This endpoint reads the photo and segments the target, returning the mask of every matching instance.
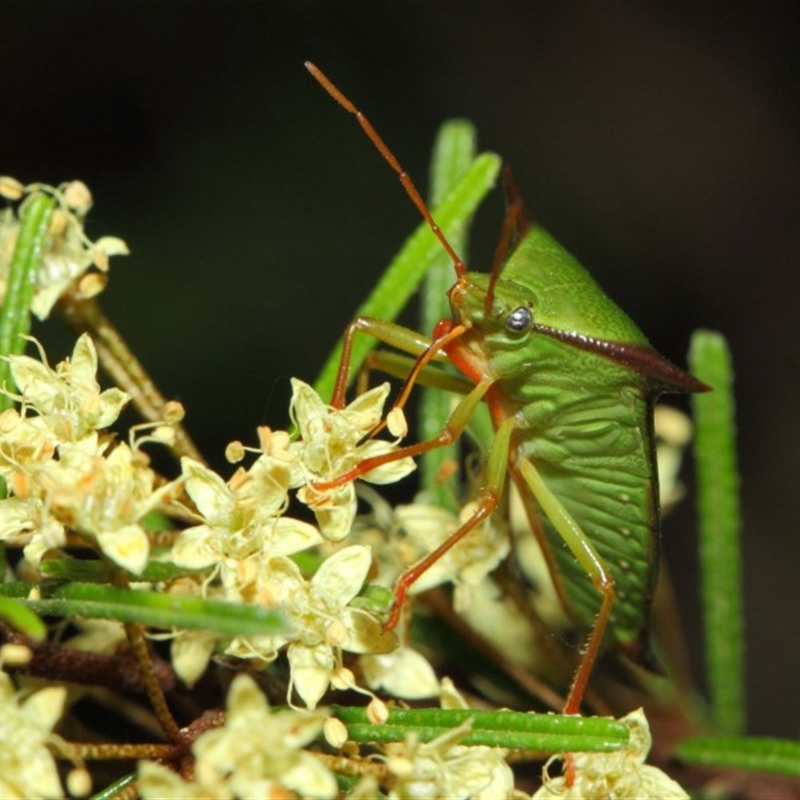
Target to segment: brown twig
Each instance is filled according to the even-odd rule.
[[[167,704],[165,696],[154,671],[149,645],[144,635],[142,626],[129,622],[125,627],[129,642],[137,659],[141,672],[146,693],[165,734],[170,741],[176,744],[182,744],[185,740]]]

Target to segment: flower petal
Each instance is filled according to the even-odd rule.
[[[192,569],[201,569],[215,564],[220,558],[220,554],[215,545],[213,532],[206,524],[181,531],[171,549],[170,558],[176,565]]]
[[[268,546],[273,546],[280,555],[290,555],[315,546],[321,542],[323,538],[317,528],[309,524],[293,518],[281,517],[276,520],[267,542]]]
[[[213,525],[218,524],[224,524],[231,512],[233,502],[231,490],[220,476],[200,463],[188,457],[183,457],[181,461],[182,473],[186,480],[186,491],[194,502],[202,516]]]
[[[419,699],[438,695],[440,691],[439,681],[430,663],[418,652],[408,647],[400,647],[392,652],[385,654],[362,656],[361,663],[365,678],[370,688],[377,690],[382,688],[396,697],[407,699]]]
[[[211,655],[219,637],[212,632],[199,630],[187,630],[172,640],[171,651],[172,663],[176,673],[188,688],[192,688],[203,674],[207,668]]]
[[[96,539],[104,554],[110,558],[116,563],[135,575],[140,575],[146,566],[149,554],[149,541],[145,533],[139,525],[127,525],[116,530],[97,534]]]
[[[309,709],[314,709],[328,688],[330,681],[330,677],[335,665],[335,661],[331,647],[325,644],[309,647],[293,642],[288,648],[288,658],[291,670],[291,684]]]
[[[329,557],[323,562],[311,580],[311,586],[321,597],[326,598],[329,606],[345,605],[357,595],[363,586],[371,565],[371,549],[361,545],[353,545],[340,550]]]

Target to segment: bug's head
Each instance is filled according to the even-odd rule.
[[[535,329],[535,318],[538,299],[533,291],[513,281],[498,279],[486,274],[470,272],[460,278],[448,292],[454,322],[462,324],[476,333],[479,340],[484,341],[492,351],[514,349],[523,346]]]

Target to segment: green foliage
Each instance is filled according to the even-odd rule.
[[[213,631],[231,636],[272,636],[285,633],[287,629],[282,615],[276,611],[190,596],[169,596],[159,592],[121,588],[75,582],[63,584],[43,584],[38,587],[22,582],[10,582],[0,585],[0,593],[5,597],[26,598],[25,606],[39,615],[72,618],[110,619],[163,629],[182,628]],[[30,592],[36,588],[40,589],[41,599],[30,599]]]
[[[0,355],[5,355],[21,353],[25,347],[23,336],[30,332],[31,307],[37,274],[42,262],[43,252],[50,222],[55,205],[55,199],[47,194],[35,194],[22,210],[16,247],[9,267],[5,294],[0,311]],[[0,359],[0,385],[12,390],[8,361]],[[8,396],[0,394],[0,411],[10,407],[12,402]]]
[[[712,705],[712,718],[721,733],[740,734],[745,728],[744,655],[744,626],[740,531],[739,476],[736,456],[733,381],[730,353],[723,335],[706,331],[697,331],[692,340],[689,359],[694,374],[713,388],[712,392],[694,396],[692,400],[696,426],[694,450],[697,469],[699,524],[699,551],[702,576],[701,584],[708,676]]]

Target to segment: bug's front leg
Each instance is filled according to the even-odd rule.
[[[415,357],[421,357],[431,346],[431,340],[413,330],[400,325],[383,320],[370,317],[358,317],[348,325],[343,336],[342,349],[335,386],[330,404],[335,408],[343,408],[345,404],[345,397],[351,374],[353,342],[357,333],[362,332],[370,335],[379,341]]]

